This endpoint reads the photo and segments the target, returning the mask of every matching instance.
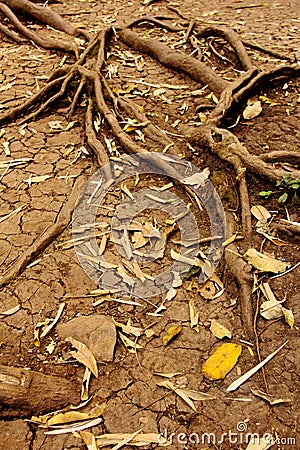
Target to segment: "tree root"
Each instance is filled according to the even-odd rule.
[[[29,16],[55,29],[63,32],[69,35],[78,37],[82,36],[90,38],[90,34],[79,28],[75,28],[72,24],[68,22],[59,15],[49,8],[31,2],[27,0],[2,0],[2,3],[8,6],[12,10],[27,14]]]
[[[30,30],[20,22],[16,15],[12,11],[6,4],[0,3],[0,9],[5,15],[25,37],[34,42],[39,46],[43,48],[63,51],[65,52],[78,54],[77,48],[73,45],[69,44],[69,43],[48,38],[49,39],[43,39],[39,37],[36,33]]]
[[[208,67],[203,63],[198,61],[192,57],[178,51],[174,51],[164,44],[153,39],[149,38],[141,38],[138,34],[127,29],[118,32],[119,38],[123,43],[140,52],[148,55],[154,58],[166,67],[180,71],[186,74],[193,80],[205,85],[208,85],[211,90],[217,93],[220,93],[227,87],[228,83],[217,75],[213,70]]]
[[[220,95],[219,102],[199,129],[192,129],[190,140],[198,145],[204,144],[222,160],[231,164],[234,168],[239,192],[243,233],[250,240],[252,228],[246,176],[248,171],[275,183],[290,171],[272,166],[272,162],[283,161],[299,165],[299,154],[295,152],[271,152],[260,157],[251,154],[233,133],[223,128],[223,121],[235,107],[241,106],[243,102],[270,81],[295,77],[300,75],[300,67],[296,65],[285,66],[266,72],[259,72],[253,65],[245,49],[245,44],[234,31],[224,27],[209,27],[199,31],[195,30],[195,24],[191,22],[185,37],[193,32],[200,36],[220,36],[230,44],[243,68],[248,72],[231,83],[223,79],[203,63],[181,52],[172,50],[167,46],[153,39],[143,38],[136,33],[128,29],[146,21],[173,32],[185,30],[165,23],[165,18],[153,18],[144,16],[128,24],[126,28],[118,29],[118,39],[131,48],[152,57],[165,66],[188,75],[191,79],[208,86],[210,90]],[[11,16],[14,24],[18,27],[18,20],[11,10],[23,12],[51,26],[72,36],[84,36],[88,42],[86,48],[69,69],[61,69],[55,72],[42,89],[23,104],[3,114],[0,118],[0,125],[29,113],[25,120],[32,119],[46,110],[58,99],[63,96],[72,81],[76,82],[75,93],[70,105],[69,118],[75,111],[80,97],[84,92],[88,98],[88,104],[85,114],[85,128],[87,143],[92,150],[100,167],[106,166],[110,161],[104,146],[94,130],[93,115],[97,113],[101,114],[112,133],[127,152],[142,155],[147,151],[143,146],[135,142],[122,128],[118,119],[124,113],[142,123],[144,134],[151,140],[152,150],[162,151],[168,147],[176,154],[180,153],[175,143],[152,123],[131,100],[115,96],[101,72],[105,61],[106,39],[114,29],[108,28],[103,30],[92,40],[89,33],[75,28],[61,17],[47,8],[41,7],[26,0],[4,0],[0,5],[0,9],[7,17]],[[22,272],[31,260],[46,248],[68,225],[84,180],[80,178],[75,183],[71,196],[59,213],[54,224],[45,230],[39,237],[0,279],[0,286],[6,285]],[[225,260],[239,287],[241,311],[246,334],[253,340],[253,318],[251,301],[252,278],[248,266],[238,254],[234,242],[225,249]],[[179,178],[176,169],[167,161],[159,160],[160,172],[172,178]],[[227,213],[227,232],[229,238],[235,231],[235,223],[232,213]],[[70,44],[61,43],[59,50],[74,52],[75,47]],[[300,171],[293,171],[291,177],[300,176]],[[49,48],[54,48],[55,42],[48,40]],[[187,186],[183,186],[190,195],[194,192]],[[29,39],[36,40],[36,35],[27,35]],[[24,34],[29,30],[19,29]]]
[[[226,40],[230,44],[234,51],[243,69],[247,71],[253,68],[253,65],[247,53],[243,43],[234,30],[226,27],[220,27],[215,26],[213,27],[208,27],[200,31],[196,32],[196,37],[198,38],[200,37],[219,36]]]
[[[299,152],[294,151],[288,151],[282,150],[284,151],[275,151],[262,154],[260,157],[261,160],[267,162],[284,162],[297,165],[298,164],[300,164],[300,156]]]
[[[239,288],[239,301],[241,312],[241,317],[246,335],[249,340],[254,340],[253,319],[253,311],[251,302],[253,278],[251,272],[251,267],[242,258],[238,256],[238,251],[235,244],[233,242],[225,248],[225,261],[229,270],[235,279]],[[227,238],[231,237],[236,231],[235,220],[233,214],[227,211],[226,216]]]

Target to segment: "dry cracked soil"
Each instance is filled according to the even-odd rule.
[[[258,315],[255,330],[262,360],[288,339],[287,345],[261,370],[234,392],[226,392],[228,385],[258,363],[256,341],[248,342],[238,301],[238,288],[222,260],[215,271],[224,285],[224,291],[217,296],[215,283],[202,284],[196,275],[183,280],[172,300],[166,300],[166,291],[151,297],[139,298],[113,293],[109,296],[90,292],[101,288],[80,265],[72,241],[72,230],[70,226],[15,279],[0,291],[1,312],[18,307],[13,314],[0,316],[0,361],[2,365],[25,368],[69,380],[78,391],[78,405],[85,367],[76,360],[64,338],[69,334],[97,352],[99,376],[91,378],[89,392],[92,399],[85,409],[105,404],[100,423],[88,430],[96,436],[115,433],[161,433],[171,439],[170,449],[247,449],[247,433],[270,434],[275,438],[274,449],[300,449],[300,377],[299,337],[300,295],[299,267],[279,277],[265,277],[277,299],[293,312],[296,321],[292,329],[282,318],[268,321]],[[0,129],[0,257],[3,274],[54,220],[70,195],[76,179],[87,181],[96,170],[85,139],[80,103],[69,125],[68,110],[71,99],[67,96],[52,108],[26,124],[12,123]],[[300,49],[300,6],[298,0],[193,1],[167,2],[69,0],[48,3],[50,7],[72,22],[95,33],[107,25],[122,24],[142,15],[169,16],[182,21],[176,11],[189,20],[231,26],[243,38],[288,55]],[[140,105],[156,125],[177,139],[184,158],[203,170],[207,166],[226,209],[238,209],[232,169],[210,153],[186,145],[181,139],[180,125],[199,125],[203,116],[201,105],[214,102],[209,90],[183,75],[164,67],[147,56],[138,54],[113,38],[104,71],[114,91],[130,97]],[[225,121],[253,154],[260,155],[267,151],[288,150],[299,153],[300,81],[296,79],[268,85],[261,94],[266,98],[261,115],[249,120],[242,119],[241,112]],[[3,112],[35,93],[54,69],[71,63],[71,57],[27,43],[19,45],[2,36],[0,50],[0,107]],[[79,433],[48,435],[31,417],[46,413],[40,403],[35,412],[2,404],[0,408],[0,448],[12,450],[77,450],[88,448]],[[162,188],[169,180],[158,175],[141,175],[139,181],[135,176],[108,194],[103,208],[98,213],[97,237],[99,246],[105,248],[106,261],[117,266],[124,260],[109,237],[110,226],[117,206],[140,188]],[[237,363],[224,379],[211,381],[202,374],[202,365],[222,342],[210,330],[212,318],[231,331],[232,337],[224,339],[242,346],[242,353]],[[170,266],[182,233],[167,221],[171,218],[161,205],[154,210],[142,207],[135,221],[165,233],[167,240],[163,257],[145,266],[146,276],[154,276]],[[299,204],[278,204],[280,190],[268,199],[259,196],[259,192],[275,189],[267,181],[251,175],[249,181],[250,206],[263,205],[272,213],[275,222],[284,218],[299,223]],[[287,245],[278,246],[255,231],[255,217],[252,247],[294,266],[299,260],[299,240],[291,236],[280,235]],[[118,334],[115,344],[114,327],[95,335],[97,316],[103,328],[103,317],[143,329],[142,336],[126,335],[141,346],[136,349]],[[158,385],[162,380],[215,396],[214,400],[194,401],[195,410],[173,391]],[[192,200],[175,185],[171,189],[186,205],[189,201],[199,229],[200,239],[208,237],[209,222],[204,210],[200,215]],[[155,37],[175,47],[182,45],[184,36],[146,25],[138,29],[145,36]],[[45,320],[54,318],[62,302],[66,304],[57,325],[38,341],[35,332]],[[251,49],[249,54],[258,67],[269,68],[281,64],[281,60]],[[122,150],[102,123],[100,117],[95,125],[105,137],[115,158]],[[203,58],[209,64],[215,64],[218,41],[204,48]],[[165,346],[162,339],[168,328],[180,324],[183,331]],[[273,404],[254,394],[252,390],[261,390],[286,401]],[[140,250],[151,241],[136,228],[129,236],[131,243],[143,238]],[[44,36],[60,33],[32,22],[31,27]],[[199,314],[198,324],[191,328],[190,315],[191,303]],[[142,133],[135,133],[136,140],[147,148]],[[231,70],[224,63],[222,76],[230,78]],[[84,318],[72,328],[71,319]],[[237,241],[237,249],[245,252],[241,241]],[[171,378],[160,377],[158,373],[175,375]],[[141,448],[160,448],[153,443]],[[156,306],[163,305],[161,311],[155,315]],[[204,243],[200,250],[206,251],[208,243]],[[257,449],[272,448],[261,444]],[[152,191],[154,196],[164,191]],[[122,448],[134,448],[129,443]]]

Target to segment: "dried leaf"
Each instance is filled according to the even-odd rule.
[[[283,314],[282,307],[281,303],[277,301],[266,301],[261,304],[260,311],[260,315],[265,318],[265,319],[270,320],[276,319],[282,317]]]
[[[204,364],[202,368],[202,372],[205,377],[211,380],[223,379],[231,369],[235,366],[242,351],[242,347],[243,346],[231,343],[226,343],[219,346],[216,350],[207,360]]]
[[[166,381],[158,382],[157,385],[163,387],[164,387],[173,391],[179,396],[196,412],[197,412],[196,408],[192,400],[201,401],[211,400],[217,398],[209,394],[198,391],[192,390],[191,389],[178,387],[168,380],[164,380]]]
[[[132,237],[133,247],[136,249],[144,247],[149,241],[149,238],[145,238],[142,232],[141,231],[137,231],[135,232],[134,232]]]
[[[294,321],[294,316],[292,311],[283,307],[282,308],[282,312],[285,319],[285,320],[290,327],[291,328],[293,328],[295,320]]]
[[[48,426],[60,424],[64,424],[72,422],[77,422],[83,420],[91,419],[90,415],[87,413],[80,412],[76,411],[70,411],[63,413],[59,413],[51,417],[47,422]]]
[[[121,190],[133,201],[134,201],[134,197],[132,193],[130,191],[126,184],[127,183],[125,183],[121,185]]]
[[[119,322],[117,322],[113,317],[112,319],[116,327],[121,328],[124,333],[127,334],[132,334],[136,337],[138,337],[142,335],[144,331],[142,328],[132,326],[129,318],[127,324],[123,324]]]
[[[251,212],[256,219],[261,222],[266,222],[271,218],[271,214],[269,212],[264,206],[260,205],[256,205],[251,208]]]
[[[245,256],[249,264],[250,264],[255,268],[263,272],[271,272],[277,274],[285,271],[289,266],[289,264],[273,258],[271,258],[259,252],[255,248],[250,248],[245,254]]]
[[[134,353],[137,349],[141,349],[144,347],[138,344],[138,343],[133,341],[126,336],[122,333],[119,330],[119,335],[122,341],[127,348],[135,350],[134,351]]]
[[[270,105],[271,106],[281,105],[280,104],[279,102],[275,102],[267,97],[262,95],[258,97],[260,98],[259,99],[265,103]]]
[[[274,405],[282,403],[286,403],[291,402],[291,399],[285,398],[276,398],[276,397],[257,389],[251,389],[251,392],[255,395],[267,401],[270,405]]]
[[[193,298],[189,302],[190,323],[192,329],[193,328],[198,325],[199,319],[199,311],[196,311]]]
[[[216,293],[216,289],[214,283],[210,280],[206,280],[205,283],[201,284],[199,288],[198,289],[199,293],[206,299],[209,300],[213,299]]]
[[[98,450],[95,434],[85,431],[81,431],[80,434],[84,442],[87,446],[88,450]]]
[[[56,324],[59,320],[63,312],[65,305],[64,301],[63,303],[60,304],[56,316],[51,323],[44,328],[40,336],[42,338],[46,336]]]
[[[166,346],[176,337],[181,333],[182,329],[182,325],[177,325],[170,327],[167,331],[166,329],[166,333],[162,338],[163,344]]]
[[[131,439],[130,444],[132,446],[147,446],[151,444],[155,444],[161,446],[168,446],[172,443],[168,441],[163,437],[159,434],[153,433],[144,434],[140,432],[138,435]],[[98,448],[106,447],[112,445],[119,444],[133,435],[127,434],[104,434],[106,435],[97,436],[96,439]]]
[[[65,339],[66,341],[71,343],[77,350],[77,352],[74,351],[70,352],[74,358],[84,365],[89,368],[96,378],[98,377],[98,371],[96,359],[92,353],[85,344],[77,340],[70,336]]]
[[[175,376],[181,375],[183,373],[179,372],[165,373],[159,372],[155,372],[154,375],[160,376],[166,378],[171,378]]]
[[[89,368],[87,367],[86,367],[82,382],[81,395],[81,400],[84,401],[88,400],[89,396],[89,387],[91,372]]]
[[[243,114],[244,119],[248,120],[256,117],[261,113],[262,109],[261,102],[258,100],[249,105],[244,109]]]
[[[39,183],[44,181],[52,177],[51,176],[51,175],[33,176],[29,175],[31,176],[27,179],[23,181],[27,183],[28,183],[29,186],[34,183]]]
[[[202,171],[194,174],[189,177],[183,179],[182,182],[187,185],[201,187],[199,186],[204,186],[206,180],[208,179],[210,172],[208,168],[206,168]]]
[[[0,313],[0,316],[9,316],[16,313],[16,312],[20,310],[20,305],[17,305],[5,311]]]
[[[104,420],[100,417],[95,419],[90,420],[85,423],[81,424],[76,424],[72,426],[66,427],[45,432],[46,435],[57,435],[61,434],[78,432],[79,431],[96,426]]]
[[[214,336],[220,339],[222,339],[226,337],[230,338],[232,337],[232,333],[224,326],[215,320],[214,319],[210,319],[211,323],[210,327],[210,331],[212,332]]]
[[[288,342],[287,340],[285,343],[281,345],[281,346],[262,361],[243,375],[236,380],[232,383],[230,385],[227,389],[227,392],[233,391],[237,389],[239,387],[251,377],[275,356]]]

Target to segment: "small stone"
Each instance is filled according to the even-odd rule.
[[[93,315],[89,316],[77,317],[64,324],[59,324],[57,327],[57,332],[60,339],[64,339],[70,336],[86,345],[93,354],[98,362],[109,362],[113,360],[114,349],[116,342],[116,329],[112,319],[102,315]]]

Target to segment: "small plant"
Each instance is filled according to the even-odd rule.
[[[289,200],[296,204],[300,203],[300,177],[294,178],[296,179],[291,179],[291,175],[290,174],[283,176],[282,180],[277,180],[276,185],[279,189],[278,191],[263,191],[259,192],[260,196],[268,200],[273,194],[279,193],[281,194],[278,199],[278,203],[285,203]]]

